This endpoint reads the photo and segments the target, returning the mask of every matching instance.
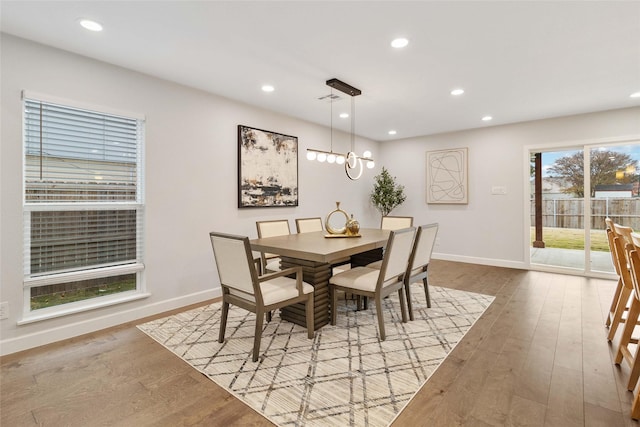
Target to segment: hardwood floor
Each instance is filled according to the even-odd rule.
[[[395,421],[392,426],[634,426],[638,424],[629,417],[632,395],[625,387],[629,372],[628,366],[615,367],[613,358],[617,343],[607,344],[604,321],[615,286],[613,281],[432,260],[430,277],[432,284],[494,295],[496,300],[474,326]],[[272,424],[141,332],[132,323],[4,357],[0,360],[0,425],[5,426],[47,425],[52,426],[176,426],[191,425],[214,426],[260,426]]]

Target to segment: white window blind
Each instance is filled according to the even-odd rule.
[[[143,120],[67,106],[35,99],[24,98],[24,233],[25,287],[30,289],[29,299],[50,295],[77,295],[86,286],[93,288],[106,287],[123,278],[129,283],[124,289],[131,290],[132,265],[142,266],[143,228],[144,213],[142,175]]]

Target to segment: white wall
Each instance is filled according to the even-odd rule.
[[[128,70],[2,34],[1,45],[1,100],[0,201],[2,208],[0,223],[0,300],[9,303],[10,318],[0,321],[0,352],[4,354],[92,331],[216,296],[220,290],[207,232],[213,229],[256,237],[255,220],[286,217],[295,232],[295,217],[324,216],[335,207],[335,201],[341,201],[343,209],[354,214],[363,226],[376,226],[380,223],[375,209],[369,205],[367,196],[378,168],[367,172],[360,181],[350,181],[339,166],[308,162],[305,157],[306,147],[328,148],[330,129],[245,105]],[[146,285],[151,298],[65,317],[18,326],[23,302],[22,279],[22,133],[21,90],[27,90],[85,103],[144,114],[146,118]],[[237,209],[237,127],[242,124],[299,137],[299,208]],[[356,150],[368,148],[378,155],[377,142],[356,139]]]
[[[439,243],[434,250],[434,256],[438,258],[486,264],[524,268],[528,265],[525,254],[525,187],[528,192],[528,178],[529,168],[525,153],[528,147],[541,146],[548,148],[619,138],[640,140],[640,108],[629,108],[589,114],[489,127],[466,131],[413,138],[383,144],[380,151],[383,164],[407,189],[407,202],[392,213],[398,215],[405,214],[415,216],[415,225],[436,222],[440,224]],[[461,147],[469,147],[469,205],[435,205],[426,203],[425,166],[426,168],[426,151]],[[491,195],[491,186],[503,186],[507,188],[507,195]]]

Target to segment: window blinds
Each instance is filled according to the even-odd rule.
[[[130,118],[51,103],[33,99],[24,99],[24,160],[25,286],[38,286],[38,282],[30,279],[41,277],[44,284],[53,282],[47,275],[74,272],[86,275],[86,270],[95,270],[95,276],[114,274],[112,266],[142,265],[143,199],[141,188],[143,120]],[[61,280],[73,279],[66,274],[60,274]]]
[[[25,105],[25,199],[26,203],[50,202],[54,201],[68,203],[78,202],[129,201],[140,200],[137,192],[139,153],[138,149],[141,132],[140,120],[105,114],[27,99]]]

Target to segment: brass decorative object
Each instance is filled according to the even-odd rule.
[[[359,234],[360,226],[358,221],[354,219],[353,214],[352,214],[350,219],[347,221],[346,226],[346,234],[349,236],[358,236]]]
[[[333,235],[341,235],[347,233],[347,229],[346,225],[349,220],[348,214],[340,208],[340,203],[339,200],[336,204],[336,209],[330,212],[327,216],[325,222],[325,227],[328,232]],[[340,228],[334,228],[331,224],[331,217],[336,214],[340,214],[345,216],[345,221],[344,226]]]

